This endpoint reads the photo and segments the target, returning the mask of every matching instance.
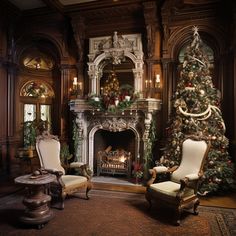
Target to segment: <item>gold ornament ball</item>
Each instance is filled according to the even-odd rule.
[[[200,91],[200,95],[203,95],[201,96],[205,95],[205,91],[201,89]]]

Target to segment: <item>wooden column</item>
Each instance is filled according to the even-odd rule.
[[[149,84],[151,81],[152,88],[151,93],[151,95],[149,91],[148,96],[149,96],[160,99],[161,98],[160,93],[161,92],[156,90],[157,86],[156,81],[156,74],[159,74],[161,79],[162,75],[161,56],[161,36],[160,25],[159,21],[157,17],[157,5],[156,1],[149,1],[151,2],[147,2],[143,3],[144,11],[144,15],[146,28],[147,42],[147,49],[146,47],[147,53],[147,57],[146,61],[147,65],[147,76],[145,80],[147,80]]]

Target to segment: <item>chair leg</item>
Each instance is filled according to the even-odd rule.
[[[88,193],[91,189],[92,188],[92,184],[90,183],[87,184],[86,193],[86,197],[87,201],[89,198]]]
[[[197,198],[194,203],[193,209],[194,215],[198,215],[198,207],[200,203],[199,199]]]
[[[59,207],[62,211],[64,208],[64,202],[67,194],[63,193],[62,193],[59,200],[60,204],[60,207]]]
[[[181,209],[178,207],[175,211],[175,224],[176,226],[180,226],[180,221],[181,213]]]
[[[148,191],[145,193],[145,197],[149,204],[148,210],[149,209],[150,210],[152,206],[151,196],[150,195]]]

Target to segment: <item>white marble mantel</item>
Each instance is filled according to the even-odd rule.
[[[77,161],[83,162],[88,164],[92,170],[94,167],[94,136],[96,132],[101,129],[110,131],[111,132],[118,132],[123,131],[128,129],[134,131],[135,141],[135,150],[133,154],[135,160],[138,158],[142,159],[143,153],[145,153],[146,144],[152,119],[156,117],[161,109],[161,100],[157,99],[150,98],[148,99],[140,99],[133,103],[132,106],[122,112],[112,113],[107,113],[98,111],[89,105],[85,99],[79,99],[71,100],[69,104],[70,110],[74,113],[75,117],[75,121],[77,126],[81,142],[79,144],[76,151],[76,155]]]

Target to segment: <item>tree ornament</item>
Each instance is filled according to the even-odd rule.
[[[205,92],[202,88],[200,91],[200,95],[203,96],[205,95]]]

